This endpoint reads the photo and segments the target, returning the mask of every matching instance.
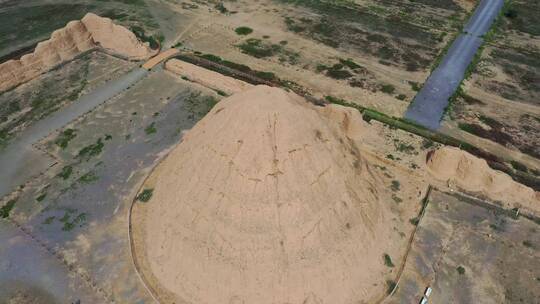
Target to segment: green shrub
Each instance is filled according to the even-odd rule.
[[[399,100],[405,100],[407,96],[403,94],[399,94],[399,95],[395,97]]]
[[[84,184],[92,183],[93,182],[98,180],[99,178],[96,174],[95,172],[91,171],[83,175],[78,179],[78,181]]]
[[[148,202],[151,198],[153,194],[153,189],[145,189],[137,196],[137,200],[143,202]]]
[[[40,202],[44,200],[47,194],[46,192],[41,194],[37,197],[36,196],[36,201]]]
[[[87,160],[94,156],[99,155],[102,151],[104,145],[101,138],[98,138],[97,142],[94,144],[89,145],[85,147],[79,151],[78,156],[81,158],[86,158],[86,160]]]
[[[387,294],[391,294],[394,289],[395,289],[397,285],[396,282],[395,282],[391,280],[388,280],[386,281],[387,285]]]
[[[242,52],[246,54],[257,58],[261,58],[270,57],[274,55],[281,50],[281,45],[263,43],[260,39],[251,38],[248,39],[238,46]]]
[[[354,62],[352,59],[348,58],[349,59],[339,59],[340,63],[345,66],[349,67],[350,69],[354,69],[361,68],[361,66]]]
[[[391,257],[387,254],[385,253],[383,256],[385,265],[388,267],[393,267],[395,266],[392,261]]]
[[[155,126],[155,122],[152,122],[150,125],[145,128],[145,130],[144,130],[147,135],[153,134],[157,132],[157,130]]]
[[[510,161],[511,166],[516,170],[521,171],[527,173],[525,172],[529,172],[528,171],[527,167],[523,164],[517,161],[511,160],[513,161]]]
[[[56,138],[55,143],[58,146],[62,149],[65,149],[68,145],[68,144],[72,139],[76,137],[76,133],[74,132],[77,130],[71,129],[70,128],[65,130]]]
[[[72,166],[68,165],[68,166],[63,167],[61,171],[57,176],[60,177],[65,180],[69,178],[73,171],[73,170]]]
[[[3,218],[8,218],[10,214],[10,213],[14,206],[16,202],[16,199],[11,199],[13,200],[8,201],[5,205],[0,208],[0,217]]]
[[[465,268],[462,266],[458,266],[456,269],[459,274],[462,275],[465,273]]]
[[[393,180],[391,183],[391,190],[395,192],[399,191],[400,189],[400,182],[396,180]]]
[[[395,90],[395,87],[394,86],[389,84],[386,84],[381,86],[381,91],[384,93],[389,94],[393,94]]]
[[[235,29],[235,32],[239,35],[248,35],[252,33],[253,31],[254,30],[250,28],[245,26],[243,26]]]

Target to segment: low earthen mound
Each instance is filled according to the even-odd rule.
[[[81,21],[71,21],[64,27],[53,32],[50,39],[39,43],[33,53],[24,55],[18,60],[10,60],[0,65],[0,93],[28,81],[57,66],[74,58],[84,52],[100,47],[109,52],[131,60],[139,60],[147,58],[155,53],[147,44],[139,41],[132,32],[121,26],[114,24],[110,19],[100,17],[89,12]]]
[[[138,39],[133,32],[122,26],[114,24],[111,19],[98,16],[92,13],[88,13],[82,18],[81,22],[85,25],[86,29],[90,32],[94,42],[105,49],[113,53],[121,55],[131,60],[141,60],[149,58],[154,52],[150,48],[148,43],[144,43],[139,40]]]
[[[491,169],[485,160],[476,157],[464,151],[454,147],[443,147],[433,152],[428,159],[427,163],[430,173],[436,178],[456,186],[465,191],[481,195],[491,200],[503,203],[505,208],[524,208],[532,212],[537,213],[540,209],[540,195],[530,188],[516,182],[509,176],[501,172]]]
[[[241,92],[252,87],[252,85],[243,81],[203,68],[193,64],[176,59],[171,59],[166,62],[165,69],[189,80],[215,90],[221,91],[229,95]]]
[[[185,136],[183,140],[152,173],[143,188],[154,188],[150,202],[136,204],[145,210],[144,220],[132,222],[132,226],[142,226],[141,236],[144,249],[135,256],[143,256],[150,273],[142,273],[147,277],[153,290],[168,290],[176,303],[226,304],[235,303],[279,304],[326,303],[362,303],[379,298],[386,293],[386,276],[389,271],[382,257],[399,237],[393,229],[393,213],[380,195],[389,191],[355,144],[364,131],[365,124],[357,111],[337,106],[320,108],[307,104],[303,98],[274,87],[258,86],[223,100]]]

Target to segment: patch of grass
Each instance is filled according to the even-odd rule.
[[[459,274],[462,275],[465,273],[465,268],[462,266],[458,266],[456,269]]]
[[[61,132],[55,140],[54,143],[62,149],[65,149],[68,145],[71,140],[77,136],[74,129],[67,129]]]
[[[99,155],[101,153],[104,146],[103,141],[102,143],[102,138],[98,138],[97,142],[94,144],[89,145],[83,148],[79,151],[78,156],[82,159],[84,159],[89,160],[91,157]]]
[[[235,29],[235,32],[239,35],[248,35],[252,33],[253,31],[254,30],[250,28],[245,26],[243,26]]]
[[[17,200],[15,199],[11,199],[13,200],[9,200],[5,205],[0,208],[0,217],[3,218],[8,218],[12,209],[13,209]]]
[[[137,197],[136,199],[139,201],[144,202],[148,202],[151,198],[153,194],[153,190],[155,189],[144,189]]]
[[[157,130],[155,126],[155,122],[152,122],[151,124],[147,126],[144,130],[147,135],[149,135],[153,134],[157,132]]]
[[[68,166],[64,166],[61,171],[57,176],[62,178],[63,180],[67,180],[71,175],[73,171],[73,167],[70,165],[66,165]]]
[[[392,261],[391,257],[387,254],[385,253],[383,256],[384,262],[387,267],[393,267],[395,266]]]
[[[396,180],[393,180],[391,183],[391,190],[395,192],[400,191],[400,182]]]

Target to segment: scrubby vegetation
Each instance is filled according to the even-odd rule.
[[[55,144],[61,148],[61,149],[65,149],[68,145],[70,141],[76,137],[76,130],[69,128],[60,133],[60,134],[55,141]]]
[[[91,144],[83,148],[79,151],[78,156],[80,159],[89,160],[91,157],[99,155],[102,151],[104,146],[104,142],[103,144],[102,139],[101,137],[93,144]]]
[[[147,135],[149,135],[153,134],[157,132],[157,130],[155,126],[155,122],[152,122],[151,124],[147,126],[144,130]]]
[[[57,176],[62,178],[63,180],[67,180],[71,175],[73,171],[73,167],[70,165],[66,165],[68,166],[63,167],[61,171]]]
[[[258,58],[265,58],[269,57],[278,56],[279,62],[286,62],[290,64],[297,64],[300,57],[300,53],[292,51],[286,48],[281,44],[270,43],[256,38],[250,38],[238,45],[241,51],[246,54]]]

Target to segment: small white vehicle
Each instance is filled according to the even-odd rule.
[[[432,292],[432,288],[428,286],[426,289],[424,294],[426,298],[430,298],[428,297],[430,296]]]

